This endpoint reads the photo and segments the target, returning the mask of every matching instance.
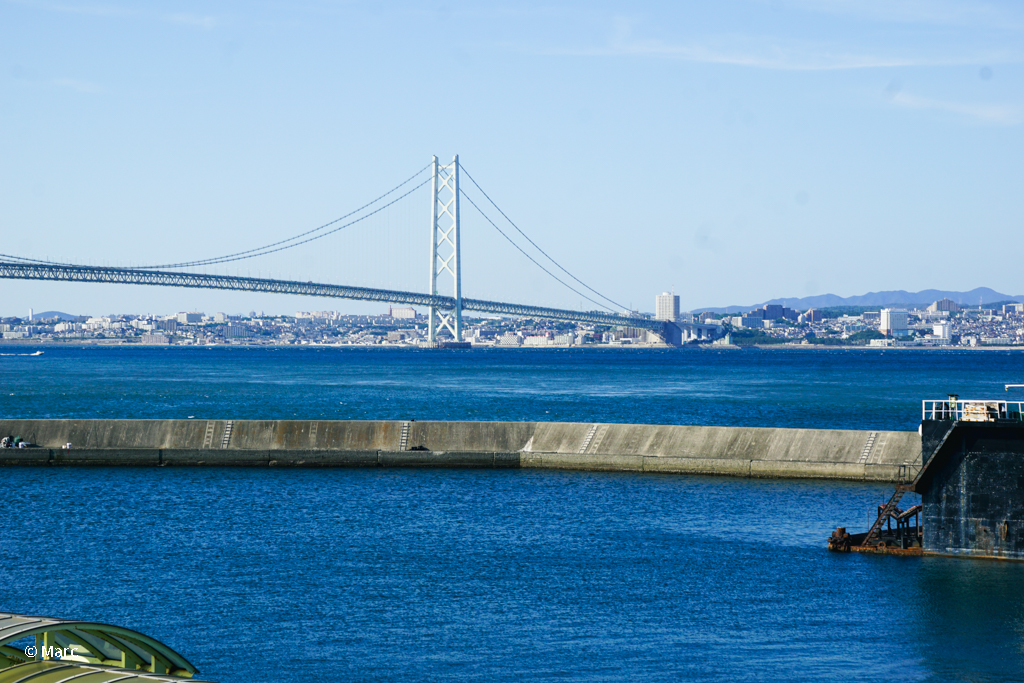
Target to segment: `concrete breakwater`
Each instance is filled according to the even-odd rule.
[[[0,449],[0,466],[218,466],[532,468],[703,474],[772,478],[819,478],[894,482],[903,466],[915,473],[921,462],[920,436],[915,432],[532,422],[308,421],[240,421],[194,420],[0,420],[0,436],[17,436],[39,447]]]

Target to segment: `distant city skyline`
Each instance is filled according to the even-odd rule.
[[[8,133],[0,158],[1,252],[36,258],[116,265],[165,263],[240,251],[323,225],[389,189],[437,155],[445,162],[456,153],[501,209],[575,276],[630,308],[651,309],[655,294],[675,288],[684,311],[820,295],[935,287],[1022,292],[1017,270],[1000,255],[1024,249],[1021,155],[1024,149],[1024,7],[1012,2],[732,1],[711,4],[633,3],[626,5],[449,3],[444,7],[313,4],[275,6],[222,2],[191,9],[165,2],[141,6],[116,0],[100,5],[0,1],[0,116]],[[426,204],[416,195],[363,232],[230,267],[226,272],[349,284],[426,288]],[[307,305],[292,297],[4,280],[1,315],[24,315],[29,308],[75,312],[189,309],[288,312]],[[463,291],[469,296],[568,308],[591,307],[516,253],[466,204]],[[371,314],[375,306],[350,302],[345,312]]]
[[[669,293],[658,294],[655,318],[668,323],[654,332],[636,327],[636,319],[622,318],[623,324],[614,325],[562,320],[499,317],[487,318],[464,317],[466,337],[459,347],[564,347],[599,344],[614,346],[708,344],[723,346],[846,346],[951,348],[960,347],[1018,348],[1024,341],[1024,303],[1008,303],[983,309],[959,306],[953,299],[939,299],[926,306],[889,306],[873,311],[865,307],[798,310],[778,304],[767,304],[736,315],[703,312],[697,319],[678,310],[678,297]],[[298,311],[291,315],[268,316],[262,311],[239,315],[186,311],[165,315],[70,316],[61,312],[45,311],[28,320],[0,319],[0,335],[4,344],[60,344],[209,345],[314,345],[341,346],[390,345],[435,348],[437,342],[430,338],[427,320],[409,307],[390,308],[387,314],[352,316],[333,311]]]
[[[660,300],[670,307],[678,306],[678,295],[665,292],[655,295],[656,303],[649,310],[641,306],[633,310],[662,319],[674,319],[680,315],[708,311],[719,313],[742,312],[752,308],[775,304],[796,308],[802,310],[806,309],[850,306],[925,305],[941,300],[948,299],[967,308],[991,303],[1013,301],[1024,302],[1024,296],[1001,293],[986,287],[963,292],[930,289],[917,292],[896,291],[874,292],[846,297],[831,295],[796,298],[776,298],[752,304],[732,304],[720,307],[700,307],[687,311],[673,309],[672,315],[663,315],[658,308]],[[163,312],[156,312],[152,309],[73,313],[68,311],[29,309],[34,310],[37,317],[47,313],[59,313],[71,316],[92,315],[170,315],[180,312],[190,311],[228,313],[232,315],[248,315],[243,309],[224,310],[172,307]],[[383,305],[373,302],[360,302],[331,299],[323,310],[349,315],[386,315]],[[284,311],[274,311],[257,306],[248,310],[250,314],[258,310],[260,315],[293,315],[305,309],[299,307]],[[417,311],[422,314],[422,307],[387,307],[396,311]],[[278,297],[293,302],[322,300],[302,297]],[[349,311],[349,303],[367,310],[354,313]],[[22,317],[26,314],[12,313],[0,313],[0,317]],[[305,310],[315,310],[307,306]]]

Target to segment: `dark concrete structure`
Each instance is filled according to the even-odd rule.
[[[923,420],[921,429],[923,466],[912,489],[922,495],[923,547],[927,554],[961,555],[1024,560],[1024,425],[1018,418],[987,421]]]

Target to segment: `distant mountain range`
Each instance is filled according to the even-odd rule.
[[[985,287],[981,287],[965,292],[960,292],[930,289],[914,293],[902,290],[874,292],[858,296],[845,297],[829,294],[798,298],[778,298],[750,306],[729,306],[721,308],[700,308],[693,311],[712,311],[716,313],[737,313],[759,308],[766,304],[778,304],[799,310],[848,306],[873,306],[882,307],[903,305],[908,306],[928,305],[940,299],[947,298],[965,307],[973,307],[998,302],[1024,302],[1024,295],[1007,295]]]
[[[43,312],[37,312],[32,315],[35,320],[45,320],[59,318],[60,320],[71,321],[77,320],[78,316],[56,311],[47,311]]]

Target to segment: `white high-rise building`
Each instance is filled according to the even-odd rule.
[[[900,309],[882,309],[880,313],[880,322],[879,331],[884,334],[890,335],[895,337],[908,335],[908,314],[906,310]]]
[[[656,310],[655,319],[676,322],[679,318],[679,296],[665,292],[656,297]]]
[[[938,323],[933,326],[933,336],[947,340],[951,339],[951,323]]]

